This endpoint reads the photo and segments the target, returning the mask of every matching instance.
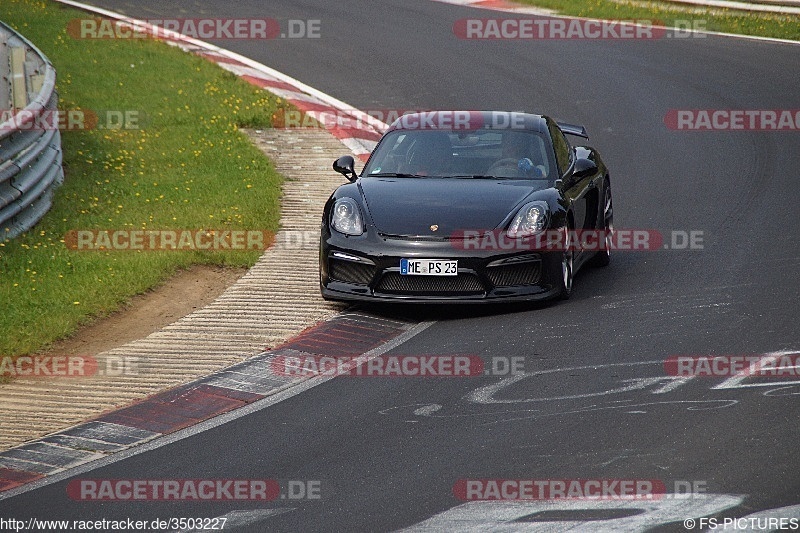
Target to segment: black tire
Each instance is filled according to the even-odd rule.
[[[604,247],[595,254],[590,261],[592,266],[599,267],[604,267],[609,265],[611,261],[612,238],[613,230],[613,203],[610,184],[606,178],[604,185],[604,196],[602,204],[603,214],[603,222],[602,229],[604,233]]]
[[[568,225],[563,228],[566,232],[564,243],[565,244],[560,263],[560,289],[558,298],[562,300],[566,300],[570,298],[573,289],[574,275],[574,252],[571,241],[572,228]]]

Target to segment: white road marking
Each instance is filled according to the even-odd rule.
[[[747,369],[728,379],[722,383],[713,387],[712,390],[719,390],[758,387],[773,387],[785,385],[800,385],[800,380],[796,379],[788,381],[773,381],[753,383],[742,383],[747,379],[754,376],[759,378],[758,373],[759,369],[772,363],[786,355],[794,355],[800,353],[796,350],[781,350],[783,351],[768,352],[758,361],[750,365]],[[796,366],[785,368],[797,368]]]
[[[666,497],[660,500],[572,500],[568,499],[525,501],[473,501],[456,506],[415,525],[399,531],[406,533],[424,532],[428,533],[456,531],[462,533],[505,532],[550,533],[554,531],[590,531],[594,533],[615,533],[621,531],[645,531],[660,525],[716,514],[741,504],[743,496],[708,494],[695,494],[688,498],[678,498]],[[568,513],[574,513],[575,518],[570,521]],[[594,519],[585,515],[593,513],[598,517]]]
[[[550,401],[596,397],[644,389],[650,386],[665,383],[653,393],[662,393],[674,390],[687,382],[686,378],[674,377],[665,375],[661,376],[620,380],[627,385],[598,392],[580,394],[537,398],[508,399],[502,400],[493,397],[499,392],[522,380],[533,377],[563,372],[582,370],[595,370],[613,367],[627,367],[649,365],[664,365],[664,360],[649,361],[624,363],[614,363],[599,365],[588,365],[544,370],[512,376],[495,383],[479,388],[467,395],[466,399],[471,402],[481,404],[506,404]]]

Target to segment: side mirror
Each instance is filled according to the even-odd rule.
[[[589,159],[583,158],[579,158],[575,163],[573,174],[574,178],[582,178],[593,175],[597,172],[598,168],[595,162]]]
[[[354,158],[348,154],[339,158],[333,162],[333,169],[346,177],[351,182],[356,181],[357,177],[354,168]]]

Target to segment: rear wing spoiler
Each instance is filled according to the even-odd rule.
[[[570,123],[557,122],[558,127],[562,130],[563,133],[580,137],[584,138],[588,140],[589,138],[588,134],[584,126],[569,124]]]

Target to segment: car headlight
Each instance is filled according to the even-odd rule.
[[[547,204],[542,201],[534,201],[523,206],[516,215],[509,226],[507,232],[508,236],[514,238],[532,235],[541,232],[546,228],[548,212]]]
[[[360,210],[355,200],[348,198],[339,198],[334,205],[331,214],[331,227],[341,233],[348,235],[359,235],[363,234],[363,224]]]

